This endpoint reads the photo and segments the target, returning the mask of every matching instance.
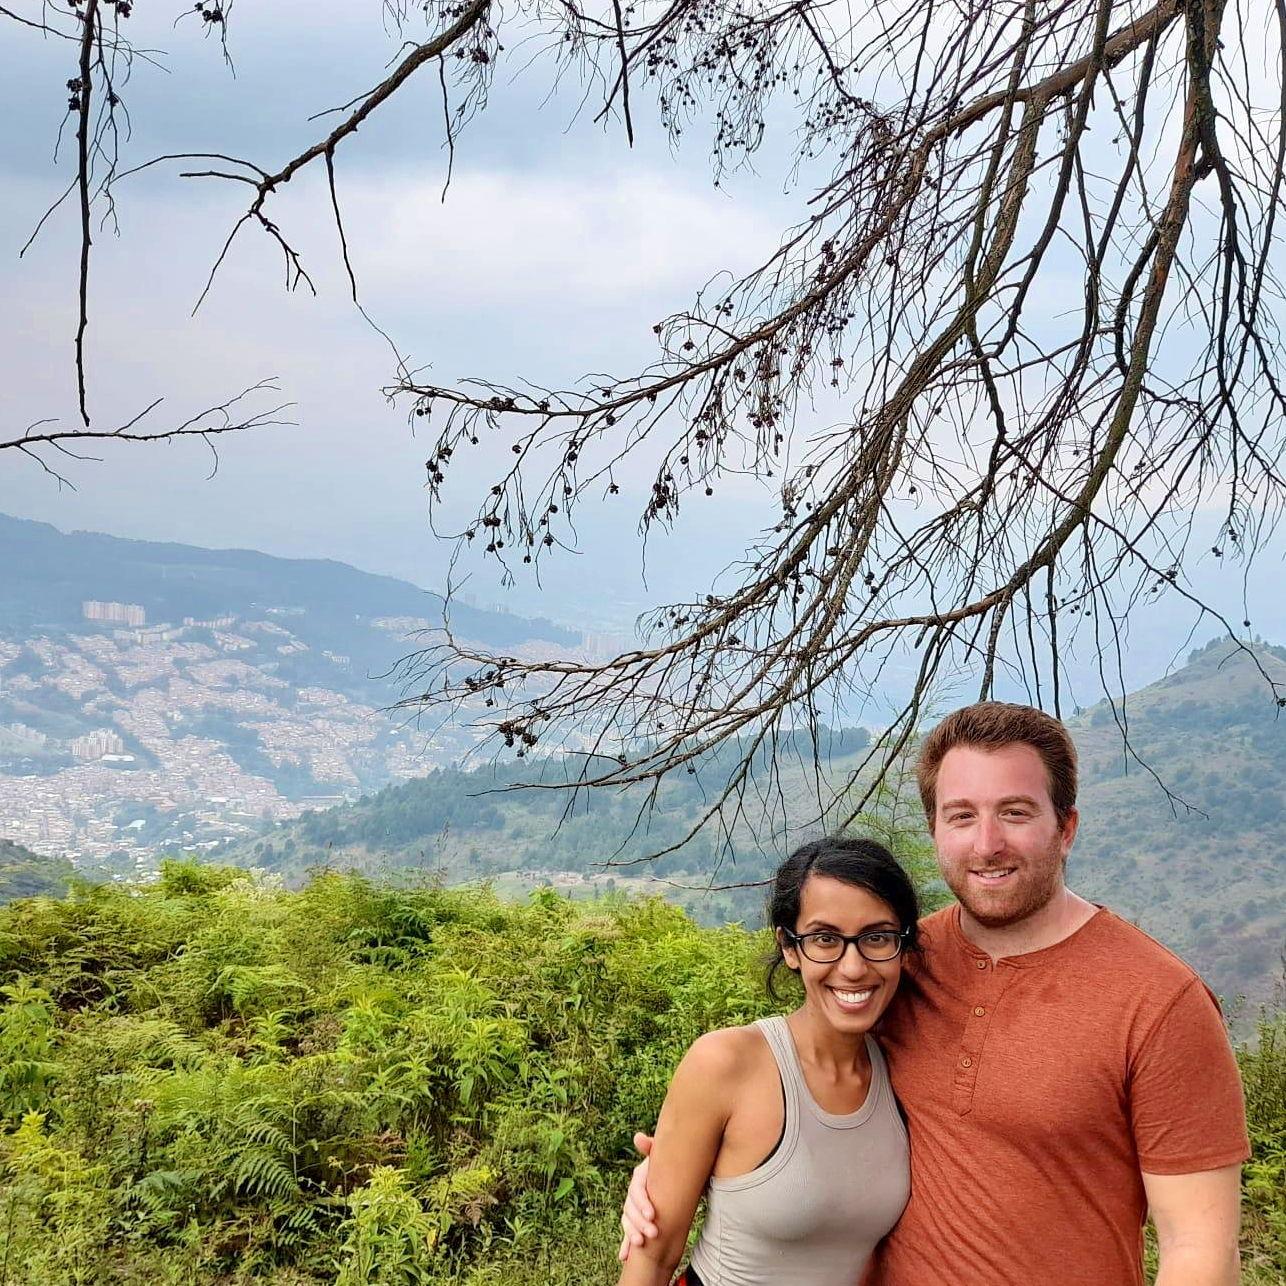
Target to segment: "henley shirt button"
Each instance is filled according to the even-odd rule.
[[[965,1068],[968,1068],[972,1066],[972,1061],[970,1057],[965,1057],[960,1060],[960,1065]]]
[[[973,1012],[975,1016],[979,1016],[980,1017],[985,1015],[986,1011],[984,1007],[979,1006],[974,1008]]]
[[[976,961],[977,968],[981,970],[987,968],[987,961],[980,959]]]

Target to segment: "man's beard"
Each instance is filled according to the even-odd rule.
[[[987,928],[1005,928],[1024,920],[1048,904],[1061,887],[1067,858],[1063,856],[1058,860],[1047,862],[1042,858],[1025,859],[1016,864],[1013,887],[1006,889],[1004,898],[988,898],[976,896],[980,891],[970,882],[969,867],[958,877],[944,870],[944,879],[965,910],[979,924]],[[1047,857],[1059,859],[1058,848],[1053,847]],[[1003,868],[1004,863],[996,863],[995,868]]]

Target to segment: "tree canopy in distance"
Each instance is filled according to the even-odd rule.
[[[629,471],[647,468],[652,481],[640,526],[670,523],[685,503],[713,503],[732,472],[773,480],[779,516],[721,581],[643,621],[638,647],[601,662],[483,655],[451,639],[409,665],[417,703],[480,720],[517,753],[570,741],[587,749],[582,784],[658,783],[730,744],[741,748],[701,823],[715,823],[743,805],[751,771],[790,729],[842,722],[894,660],[914,673],[858,781],[901,754],[943,677],[971,671],[983,697],[1003,682],[1062,714],[1061,657],[1074,636],[1096,655],[1110,692],[1131,613],[1157,594],[1178,594],[1237,636],[1250,622],[1227,620],[1193,590],[1186,571],[1198,555],[1247,565],[1273,532],[1283,500],[1280,291],[1275,252],[1283,185],[1286,6],[1221,0],[873,0],[695,0],[603,5],[388,0],[384,7],[407,41],[385,78],[328,118],[309,147],[284,161],[205,154],[156,159],[182,173],[245,187],[246,211],[215,256],[215,272],[243,234],[263,233],[280,248],[290,287],[311,286],[306,266],[273,214],[273,194],[308,166],[324,167],[345,266],[349,264],[335,160],[360,144],[359,126],[409,84],[437,81],[449,145],[486,101],[491,77],[545,51],[525,72],[575,82],[625,147],[641,112],[655,112],[676,141],[709,124],[716,174],[753,156],[769,128],[794,132],[803,162],[826,169],[776,253],[741,281],[715,284],[658,325],[655,362],[567,387],[516,386],[505,371],[439,387],[399,366],[389,390],[436,435],[426,474],[435,503],[447,496],[453,461],[476,449],[495,469],[458,539],[521,576],[573,543],[577,508],[612,494]],[[113,71],[128,54],[129,0],[76,0],[67,12],[0,10],[0,17],[67,38],[82,243],[78,371],[90,313],[89,207],[120,192],[113,129],[120,102]],[[232,7],[202,0],[192,16],[225,36]],[[1265,673],[1265,710],[1286,702]],[[1195,516],[1218,512],[1213,545]]]

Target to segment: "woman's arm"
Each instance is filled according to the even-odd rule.
[[[699,1200],[713,1170],[744,1064],[740,1054],[742,1033],[734,1029],[706,1034],[693,1044],[674,1074],[658,1120],[648,1180],[648,1191],[657,1214],[661,1234],[631,1252],[619,1279],[619,1286],[666,1286],[683,1254]]]

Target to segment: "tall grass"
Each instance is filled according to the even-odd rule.
[[[36,899],[0,908],[0,1286],[132,1283],[437,1286],[583,1286],[615,1280],[616,1208],[631,1159],[630,1132],[655,1118],[673,1064],[698,1033],[769,1012],[757,969],[766,939],[736,927],[706,930],[661,901],[573,903],[546,891],[519,905],[480,889],[390,890],[353,876],[322,875],[297,893],[230,871],[178,863],[151,886],[82,888],[63,901]],[[1245,1180],[1247,1281],[1282,1280],[1286,1033],[1277,1017],[1241,1055],[1256,1153]]]

